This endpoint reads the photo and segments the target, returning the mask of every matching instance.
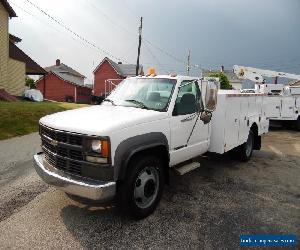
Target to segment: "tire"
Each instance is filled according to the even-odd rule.
[[[236,151],[238,159],[241,161],[245,162],[249,161],[252,155],[254,146],[254,135],[252,131],[250,130],[247,141],[245,143],[238,147],[237,151]]]
[[[298,119],[296,121],[296,130],[299,131],[300,131],[300,116],[298,116]]]
[[[126,213],[135,219],[141,219],[146,217],[150,215],[155,209],[159,203],[163,192],[164,182],[164,173],[162,163],[160,159],[154,156],[146,156],[140,155],[134,159],[130,162],[128,167],[129,171],[124,181],[118,182],[117,191],[117,202],[122,211]]]

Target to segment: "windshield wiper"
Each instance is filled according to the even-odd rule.
[[[142,108],[145,109],[149,109],[145,104],[139,101],[132,99],[128,99],[130,100],[126,100],[124,101],[131,102],[138,105]]]
[[[105,102],[110,102],[113,106],[117,106],[116,105],[113,100],[107,98],[103,100],[103,102],[107,101]]]

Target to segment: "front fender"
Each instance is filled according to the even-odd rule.
[[[114,178],[117,182],[117,180],[121,180],[125,178],[129,162],[132,156],[137,153],[144,150],[156,147],[157,146],[162,146],[166,147],[166,150],[169,151],[169,147],[167,138],[163,133],[159,132],[152,132],[146,134],[134,136],[127,139],[121,142],[116,149],[114,159]]]

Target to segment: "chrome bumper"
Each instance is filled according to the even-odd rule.
[[[44,153],[39,153],[34,156],[34,166],[36,171],[41,178],[47,183],[54,186],[59,189],[64,191],[67,193],[93,200],[101,201],[105,202],[111,200],[115,196],[116,190],[116,182],[107,182],[88,179],[88,178],[72,177],[56,169],[44,161]]]

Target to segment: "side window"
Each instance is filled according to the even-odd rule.
[[[201,110],[202,106],[202,102],[200,89],[199,89],[197,81],[182,81],[181,86],[179,90],[175,105],[173,112],[173,116],[191,114]]]

